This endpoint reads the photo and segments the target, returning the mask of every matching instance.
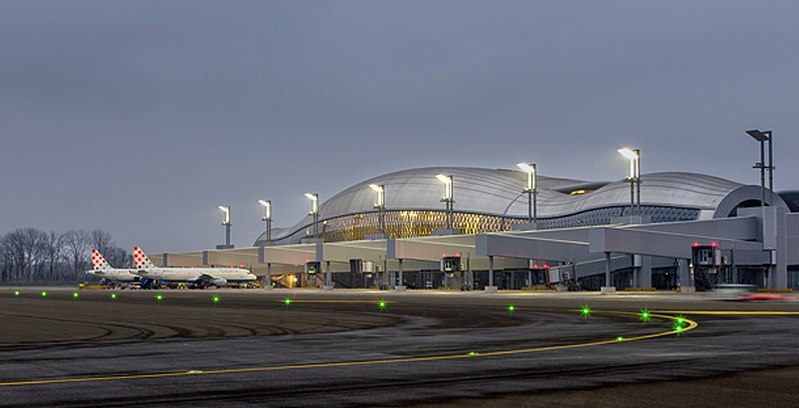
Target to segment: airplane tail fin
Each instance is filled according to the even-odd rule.
[[[92,249],[91,252],[92,258],[92,267],[95,271],[99,270],[108,269],[112,269],[110,265],[104,258],[97,249]]]
[[[140,247],[134,245],[133,251],[133,255],[134,269],[140,270],[143,269],[155,268],[156,267],[150,260]]]

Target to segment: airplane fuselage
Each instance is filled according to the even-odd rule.
[[[137,274],[133,273],[133,270],[125,269],[117,269],[106,269],[90,270],[86,271],[86,275],[87,274],[93,275],[106,280],[118,282],[133,282],[138,281],[142,278]]]
[[[157,280],[166,283],[179,283],[183,282],[187,283],[198,284],[205,282],[212,283],[213,281],[221,279],[229,283],[250,283],[256,280],[256,276],[247,270],[238,268],[187,268],[150,268],[138,270],[137,274],[148,279]]]

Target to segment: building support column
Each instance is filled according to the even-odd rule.
[[[638,269],[638,288],[652,288],[652,264],[653,258],[649,256],[639,256],[640,261],[640,265]]]
[[[470,257],[471,256],[467,255],[466,262],[466,273],[465,277],[466,283],[466,289],[469,290],[473,290],[474,288],[474,275],[472,270],[470,266]]]
[[[530,287],[534,286],[533,283],[533,273],[529,266],[529,259],[528,261],[528,265],[527,282],[527,286]]]
[[[395,290],[398,291],[404,291],[406,290],[406,286],[404,285],[403,274],[403,259],[398,259],[398,282],[395,286]]]
[[[694,278],[692,275],[691,270],[688,259],[678,259],[679,279],[681,293],[695,293],[695,285]]]
[[[601,287],[601,293],[605,294],[606,293],[615,293],[615,287],[611,285],[611,252],[605,252],[605,286]]]
[[[497,288],[494,284],[494,259],[493,255],[488,257],[489,261],[489,285],[485,287],[485,291],[488,292],[496,292]]]
[[[323,290],[333,290],[332,281],[332,277],[330,267],[330,261],[326,261],[325,264],[325,269]]]
[[[271,268],[271,263],[267,263],[265,282],[262,286],[263,289],[269,290],[273,289],[272,283]]]

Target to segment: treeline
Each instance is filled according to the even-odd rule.
[[[0,239],[0,284],[14,285],[71,284],[89,279],[90,275],[85,275],[85,271],[91,268],[90,248],[98,249],[112,267],[125,268],[130,266],[131,260],[129,253],[125,250],[116,246],[110,234],[101,230],[86,231],[82,230],[70,230],[63,233],[47,232],[32,228],[21,228],[3,235]]]

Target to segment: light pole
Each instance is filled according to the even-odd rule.
[[[305,196],[312,201],[312,208],[309,214],[313,216],[313,235],[316,240],[318,237],[318,221],[319,217],[318,208],[318,193],[305,193]]]
[[[272,219],[271,210],[271,200],[262,200],[257,201],[265,208],[265,215],[262,219],[265,223],[266,241],[271,244],[271,223]]]
[[[225,213],[224,220],[222,223],[223,226],[225,226],[226,234],[225,244],[225,248],[231,248],[231,207],[228,205],[219,205],[218,208]]]
[[[527,193],[528,197],[528,223],[533,223],[537,222],[537,177],[536,164],[530,164],[523,162],[521,162],[516,164],[521,170],[527,173],[527,179],[525,188],[522,193]]]
[[[771,130],[763,131],[752,129],[745,132],[748,134],[760,143],[760,162],[755,164],[752,168],[759,168],[761,175],[761,206],[765,207],[766,203],[765,196],[765,170],[768,169],[769,173],[769,190],[773,191],[773,146],[772,148],[773,135]],[[768,142],[769,146],[769,160],[767,167],[765,163],[765,142]]]
[[[441,200],[443,203],[444,201],[446,206],[447,222],[447,229],[452,231],[453,227],[453,202],[454,204],[453,195],[453,177],[450,175],[437,174],[436,178],[445,185],[445,193]]]
[[[631,214],[641,215],[641,183],[640,179],[641,163],[641,159],[640,161],[641,154],[639,149],[622,148],[617,151],[626,158],[630,160],[629,174],[626,180],[630,182],[631,190]],[[637,206],[636,204],[635,195],[636,187],[637,185]],[[633,210],[637,207],[637,210]]]
[[[379,221],[379,227],[383,238],[386,239],[385,224],[385,190],[383,185],[371,184],[369,186],[372,190],[376,192],[376,199],[373,207],[378,209]]]

